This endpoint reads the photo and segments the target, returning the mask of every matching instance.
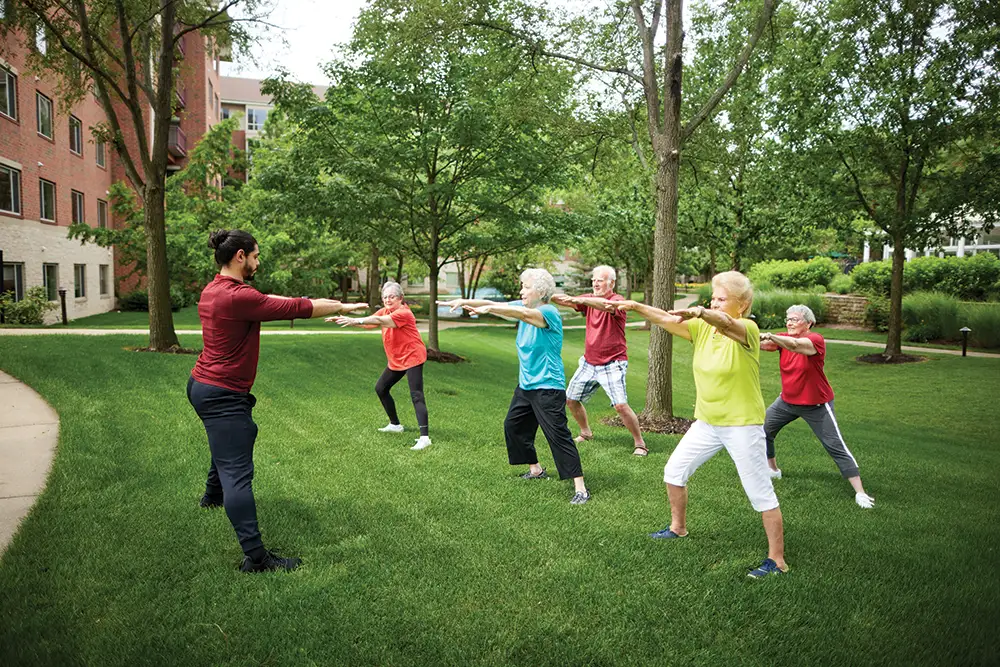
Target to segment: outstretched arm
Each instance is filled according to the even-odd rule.
[[[765,341],[768,345],[768,352],[772,349],[782,348],[793,352],[807,356],[812,356],[818,353],[812,341],[806,337],[801,338],[767,333],[761,333],[761,349],[765,349]]]
[[[652,324],[659,326],[670,333],[691,341],[691,333],[687,322],[683,318],[654,307],[631,300],[612,302],[619,311],[633,311]]]
[[[548,328],[548,325],[543,314],[537,309],[505,304],[499,304],[490,302],[486,305],[482,305],[477,307],[469,306],[465,306],[466,310],[478,314],[492,314],[510,319],[519,320],[540,328]]]
[[[324,321],[339,323],[342,327],[351,326],[356,326],[369,329],[382,327],[387,328],[398,328],[391,315],[370,315],[365,317],[355,318],[345,316],[329,317]]]
[[[685,320],[696,318],[700,318],[728,337],[745,346],[748,344],[746,324],[741,320],[733,318],[722,311],[707,309],[702,306],[696,306],[691,308],[673,311],[668,311],[672,314]]]
[[[460,299],[446,300],[437,300],[435,305],[449,307],[451,312],[455,312],[467,306],[476,307],[492,304],[496,302],[482,299],[470,299],[458,298]]]
[[[337,300],[329,299],[310,299],[313,309],[311,317],[313,318],[331,315],[342,312],[350,312],[356,310],[366,309],[368,307],[366,303],[345,304]]]

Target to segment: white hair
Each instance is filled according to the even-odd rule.
[[[811,326],[816,324],[816,318],[813,311],[808,306],[801,304],[797,304],[789,307],[786,312],[786,316],[798,316]]]
[[[751,281],[742,273],[735,271],[728,271],[722,273],[716,274],[712,279],[711,283],[713,287],[719,287],[726,290],[728,296],[741,303],[741,315],[745,315],[749,314],[751,308],[753,297],[753,289]]]
[[[392,295],[403,297],[403,291],[399,283],[389,280],[384,283],[381,289],[381,294],[384,296],[387,292]]]
[[[600,265],[593,268],[592,272],[592,276],[596,276],[601,273],[604,273],[612,282],[616,282],[616,272],[614,268],[610,266],[606,265]]]
[[[555,293],[556,289],[554,278],[547,270],[538,268],[529,269],[523,271],[520,275],[520,281],[523,283],[530,283],[534,289],[538,292],[541,302],[548,303],[551,298]]]

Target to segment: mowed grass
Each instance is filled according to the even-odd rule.
[[[784,430],[777,445],[785,478],[775,483],[785,518],[789,576],[752,582],[744,574],[765,555],[765,536],[725,453],[702,466],[690,483],[690,538],[670,544],[646,537],[668,521],[661,468],[679,437],[649,435],[650,457],[631,457],[631,437],[597,422],[612,411],[601,391],[589,405],[597,437],[580,448],[592,502],[572,507],[570,481],[521,482],[507,463],[501,427],[517,373],[512,329],[485,328],[442,331],[443,347],[470,359],[465,365],[430,365],[424,373],[434,446],[420,453],[408,450],[417,433],[404,382],[395,391],[406,435],[376,433],[386,421],[372,388],[385,360],[376,336],[271,337],[263,340],[255,415],[258,424],[255,490],[265,542],[306,561],[296,573],[249,576],[236,572],[240,553],[225,513],[197,508],[209,459],[205,435],[183,392],[194,357],[125,352],[140,336],[0,338],[0,367],[37,389],[61,415],[60,444],[48,486],[0,562],[0,665],[17,665],[718,664],[981,664],[995,662],[1000,648],[1000,524],[1000,429],[995,407],[1000,360],[935,356],[923,363],[885,368],[857,364],[860,348],[830,346],[828,363],[842,429],[878,507],[861,511],[824,450],[801,421]],[[694,398],[688,344],[675,345],[675,410],[690,417]],[[632,331],[629,388],[634,406],[644,400],[648,332]],[[767,403],[779,392],[776,355],[765,355],[761,377]],[[583,331],[568,332],[563,358],[570,373],[582,351]],[[548,448],[539,436],[540,461],[553,470]],[[200,348],[200,338],[185,337],[181,344]]]

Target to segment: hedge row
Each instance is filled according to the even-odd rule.
[[[1000,300],[1000,258],[990,253],[983,252],[972,256],[962,257],[918,257],[904,263],[903,282],[904,293],[922,291],[936,291],[969,301]],[[874,297],[888,297],[890,293],[891,275],[891,260],[858,264],[850,274],[855,291]]]
[[[770,260],[754,264],[748,273],[748,277],[759,290],[768,291],[768,287],[780,289],[800,291],[825,291],[836,276],[843,274],[840,268],[835,261],[827,257],[818,257],[808,261],[800,260]]]
[[[938,292],[917,292],[904,296],[902,314],[903,327],[902,340],[910,342],[927,342],[931,341],[962,342],[961,328],[970,327],[969,344],[976,347],[1000,348],[1000,303],[981,303],[960,301],[951,295]],[[873,329],[883,332],[888,330],[889,300],[883,297],[876,297],[871,299],[866,309],[866,322]]]

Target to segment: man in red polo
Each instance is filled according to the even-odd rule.
[[[570,307],[586,315],[585,352],[567,388],[567,406],[580,427],[580,435],[575,439],[577,443],[594,438],[583,403],[599,388],[603,387],[611,402],[634,439],[634,455],[647,456],[648,449],[644,442],[636,415],[628,404],[625,379],[628,365],[625,326],[627,314],[607,304],[624,299],[615,293],[616,273],[612,267],[604,265],[593,268],[591,293],[573,298],[563,294],[553,296],[551,302]]]
[[[264,548],[258,525],[252,483],[254,471],[253,450],[258,428],[251,415],[256,399],[250,392],[256,375],[259,353],[261,321],[318,317],[345,311],[367,308],[367,304],[345,304],[329,299],[290,298],[265,295],[247,284],[259,267],[259,248],[253,236],[243,230],[221,230],[211,234],[209,246],[215,250],[215,260],[221,271],[202,292],[198,307],[202,328],[204,346],[188,381],[186,395],[206,428],[211,456],[211,464],[201,506],[207,508],[223,506],[235,530],[245,555],[240,571],[293,570],[301,564],[301,559],[280,557]]]

